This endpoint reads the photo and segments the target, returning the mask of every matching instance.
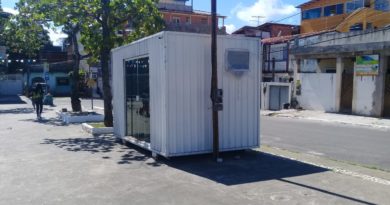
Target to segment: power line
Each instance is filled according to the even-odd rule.
[[[270,23],[277,23],[285,20],[296,16],[302,13],[303,12],[298,12],[300,13],[297,13],[287,17],[274,21],[270,21]]]

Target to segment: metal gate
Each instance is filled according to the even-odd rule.
[[[343,113],[351,113],[352,111],[353,91],[353,80],[354,74],[352,73],[346,72],[346,70],[345,70],[342,75],[342,81],[340,101],[340,112]]]
[[[385,84],[385,88],[384,103],[384,109],[383,116],[386,117],[390,117],[390,74],[390,70],[389,70],[386,76]]]
[[[271,84],[270,88],[269,109],[275,111],[283,109],[284,104],[289,103],[289,87],[287,86],[272,86]]]

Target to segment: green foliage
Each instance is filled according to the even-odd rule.
[[[9,19],[3,20],[3,28],[0,32],[4,44],[13,52],[18,53],[22,53],[30,57],[34,57],[40,49],[46,44],[50,42],[48,34],[43,25],[38,21],[32,18],[31,12],[29,8],[21,7],[19,3],[16,7],[20,10],[18,15],[12,15]]]
[[[81,30],[82,37],[81,40],[88,53],[92,54],[92,61],[96,62],[100,57],[103,46],[110,50],[115,47],[131,42],[140,38],[153,34],[162,30],[164,23],[161,15],[155,5],[159,2],[156,0],[106,0],[108,7],[106,8],[106,13],[103,12],[104,0],[82,0],[85,10],[84,23]],[[122,35],[117,35],[118,31],[124,31],[129,25],[131,25],[131,33]],[[107,27],[106,29],[108,32],[105,37],[109,40],[105,43],[103,43],[103,26]]]

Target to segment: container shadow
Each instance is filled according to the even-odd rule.
[[[264,181],[300,176],[314,174],[329,171],[329,170],[319,167],[285,158],[280,157],[257,151],[251,150],[246,151],[221,153],[224,160],[223,163],[217,163],[213,160],[212,160],[210,155],[206,155],[186,157],[175,158],[165,162],[170,166],[211,180],[228,186]]]

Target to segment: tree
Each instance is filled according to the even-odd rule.
[[[109,127],[113,126],[112,103],[112,96],[110,82],[109,62],[111,49],[124,43],[130,42],[142,37],[155,33],[162,30],[164,24],[161,16],[156,6],[158,2],[157,0],[82,0],[83,9],[85,16],[81,31],[82,37],[82,42],[86,49],[92,56],[95,60],[99,59],[101,64],[103,77],[104,109],[105,117],[104,121],[105,125]],[[123,30],[126,25],[132,25],[132,32],[128,35],[121,36],[117,35],[117,32]]]
[[[40,23],[33,20],[30,14],[22,12],[16,15],[12,15],[6,19],[3,28],[1,32],[2,42],[8,49],[9,53],[19,54],[27,56],[28,58],[32,58],[36,57],[39,51],[42,47],[50,42],[49,38],[48,33]],[[30,73],[27,69],[27,77],[28,83],[30,78]]]
[[[81,60],[88,57],[88,55],[81,55],[79,49],[79,41],[77,36],[80,32],[81,25],[83,22],[81,16],[84,15],[81,9],[81,1],[65,0],[47,0],[43,1],[29,0],[20,0],[17,6],[21,13],[28,13],[34,21],[40,22],[48,28],[55,29],[62,26],[62,32],[68,35],[68,40],[71,44],[73,49],[73,63],[74,61],[73,69],[70,75],[72,79],[71,90],[72,88],[71,99],[72,110],[75,112],[81,112],[82,110],[79,92],[80,74],[79,76],[80,62]]]

